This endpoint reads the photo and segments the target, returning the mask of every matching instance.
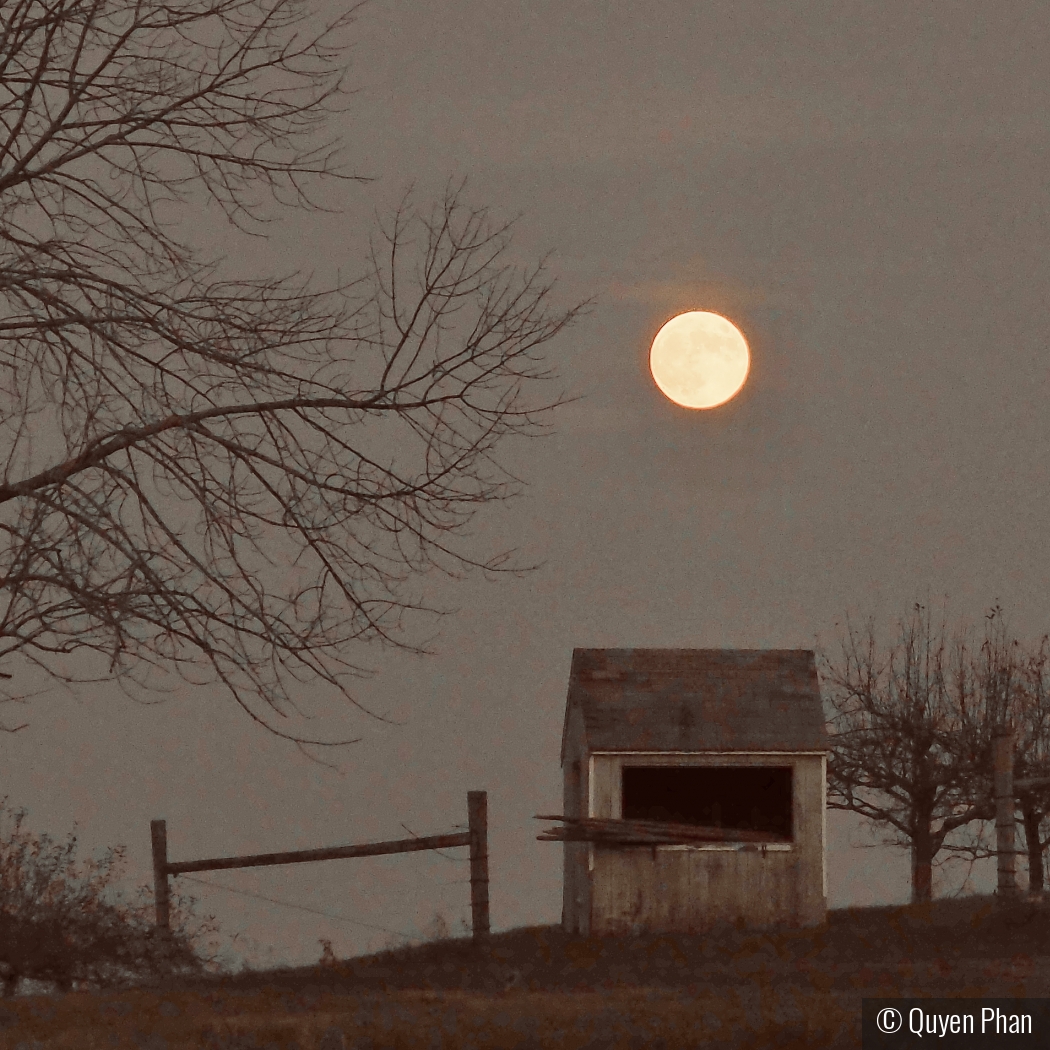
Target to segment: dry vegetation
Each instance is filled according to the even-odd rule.
[[[833,911],[824,929],[767,933],[729,929],[702,936],[649,936],[587,939],[565,935],[556,927],[532,927],[495,935],[485,951],[475,951],[468,940],[451,940],[315,967],[266,971],[98,994],[77,991],[58,998],[30,997],[0,1003],[0,1050],[23,1047],[249,1050],[340,1046],[333,1029],[344,1033],[347,1048],[531,1048],[860,1047],[860,1001],[867,996],[1050,996],[1050,956],[1038,954],[1050,940],[1050,909],[1030,903],[998,909],[990,897],[976,897],[924,905]]]

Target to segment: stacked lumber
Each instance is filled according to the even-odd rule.
[[[764,832],[665,822],[596,818],[574,818],[558,815],[537,815],[534,819],[561,821],[565,826],[547,829],[536,838],[541,841],[578,841],[609,845],[640,845],[697,844],[719,842],[754,843],[788,842],[784,837]]]

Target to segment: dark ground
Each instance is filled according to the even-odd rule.
[[[328,1047],[320,1029],[332,1025],[346,1035],[347,1050],[506,1050],[698,1050],[859,1050],[862,999],[876,997],[1050,997],[1050,905],[1022,900],[1006,907],[988,896],[915,906],[833,910],[826,925],[816,929],[764,931],[723,928],[704,934],[582,938],[545,925],[497,933],[479,948],[468,939],[448,940],[315,966],[251,972],[36,1000],[12,1001],[0,1018],[0,1049],[32,1046],[56,1050],[248,1050]]]
[[[630,986],[678,988],[746,983],[787,982],[825,991],[916,982],[942,995],[961,994],[963,985],[1050,979],[1050,921],[1050,904],[1022,901],[1010,906],[997,905],[994,897],[983,896],[904,906],[830,910],[828,925],[817,929],[761,931],[722,928],[703,935],[669,934],[586,938],[566,934],[557,926],[527,927],[492,935],[487,945],[477,949],[468,938],[447,940],[340,961],[332,965],[258,971],[181,982],[179,987],[326,989],[384,991],[398,989],[497,991],[512,988],[567,991]]]

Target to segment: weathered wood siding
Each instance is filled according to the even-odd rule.
[[[590,849],[587,843],[567,842],[563,845],[564,854],[563,899],[562,926],[568,932],[588,935],[591,904],[589,871]],[[563,815],[580,817],[587,815],[589,791],[589,763],[582,744],[583,737],[582,714],[577,709],[570,714],[565,740]]]
[[[588,932],[596,934],[629,932],[638,929],[701,930],[718,921],[741,919],[751,925],[818,925],[826,919],[826,892],[824,862],[824,767],[822,755],[768,754],[709,754],[593,755],[590,816],[622,818],[620,786],[623,765],[791,766],[793,770],[793,844],[762,848],[733,846],[593,847],[593,869],[586,873],[590,900]]]

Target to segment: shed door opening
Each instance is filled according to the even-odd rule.
[[[792,771],[790,767],[661,767],[624,767],[622,771],[622,814],[624,819],[662,821],[763,832],[792,839]]]

